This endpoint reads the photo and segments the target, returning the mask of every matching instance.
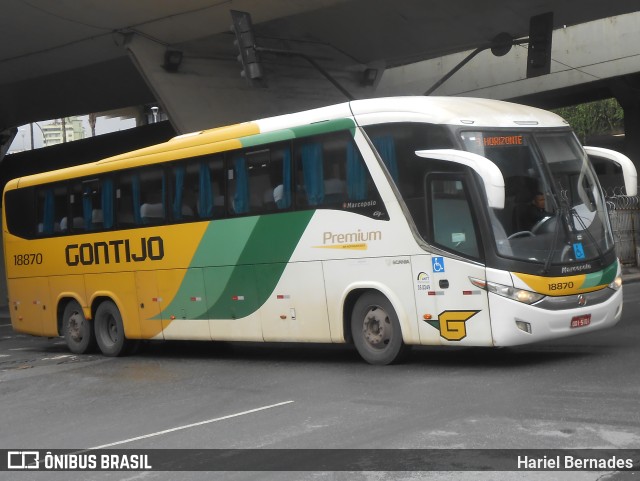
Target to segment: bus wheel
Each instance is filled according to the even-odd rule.
[[[96,340],[101,351],[105,356],[114,357],[126,354],[129,343],[124,334],[124,329],[121,315],[116,305],[111,301],[104,301],[98,307],[95,314],[94,324]]]
[[[351,331],[355,346],[362,358],[371,364],[386,365],[399,360],[408,348],[403,344],[401,329],[397,315],[389,300],[384,296],[376,292],[367,292],[358,299],[354,306],[351,319]]]
[[[85,318],[82,308],[77,301],[73,300],[66,304],[63,314],[62,325],[62,330],[65,341],[70,351],[76,354],[84,354],[93,350],[96,342],[94,337],[93,324]]]

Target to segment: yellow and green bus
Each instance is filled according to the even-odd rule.
[[[71,352],[83,354],[98,347],[105,356],[125,355],[137,340],[203,340],[353,343],[366,361],[382,365],[398,360],[410,345],[505,346],[530,343],[614,325],[621,317],[620,269],[602,192],[586,153],[567,124],[553,113],[505,102],[467,98],[401,97],[357,101],[179,136],[167,142],[84,165],[14,179],[5,186],[3,201],[3,237],[12,326],[16,331],[41,336],[63,336]],[[591,153],[614,161],[622,169],[628,193],[634,195],[636,171],[626,156],[592,148]],[[532,215],[530,202],[536,195],[543,205]]]

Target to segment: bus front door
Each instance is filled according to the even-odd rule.
[[[471,283],[471,279],[486,280],[485,266],[481,263],[482,251],[475,210],[471,199],[478,197],[470,191],[468,176],[461,172],[428,174],[425,179],[425,198],[427,202],[428,240],[436,248],[429,258],[429,262],[420,266],[418,274],[424,276],[424,281],[417,280],[416,288],[425,291],[429,302],[425,301],[427,319],[423,319],[421,337],[429,343],[492,346],[491,328],[487,292]],[[434,332],[428,329],[437,331],[438,342],[433,342]],[[418,291],[419,299],[425,297]]]

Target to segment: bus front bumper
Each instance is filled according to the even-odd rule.
[[[598,291],[584,295],[586,305],[580,306],[577,301],[578,296],[570,296],[546,299],[533,305],[528,305],[491,293],[489,295],[493,341],[495,346],[515,346],[575,335],[613,326],[621,319],[623,300],[622,288],[616,291],[607,287]]]

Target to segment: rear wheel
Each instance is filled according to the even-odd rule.
[[[371,364],[384,365],[399,361],[408,350],[407,346],[403,343],[401,329],[397,315],[389,300],[379,292],[367,292],[358,299],[354,306],[351,319],[351,331],[354,343],[360,355]]]
[[[127,353],[130,342],[126,339],[121,315],[116,305],[111,301],[104,301],[98,307],[95,314],[94,324],[96,340],[101,351],[105,356],[114,357],[123,355]]]
[[[94,350],[96,343],[93,328],[93,324],[85,318],[84,313],[80,305],[77,301],[73,300],[68,302],[64,309],[62,321],[62,331],[66,344],[71,352],[77,354],[84,354]]]

